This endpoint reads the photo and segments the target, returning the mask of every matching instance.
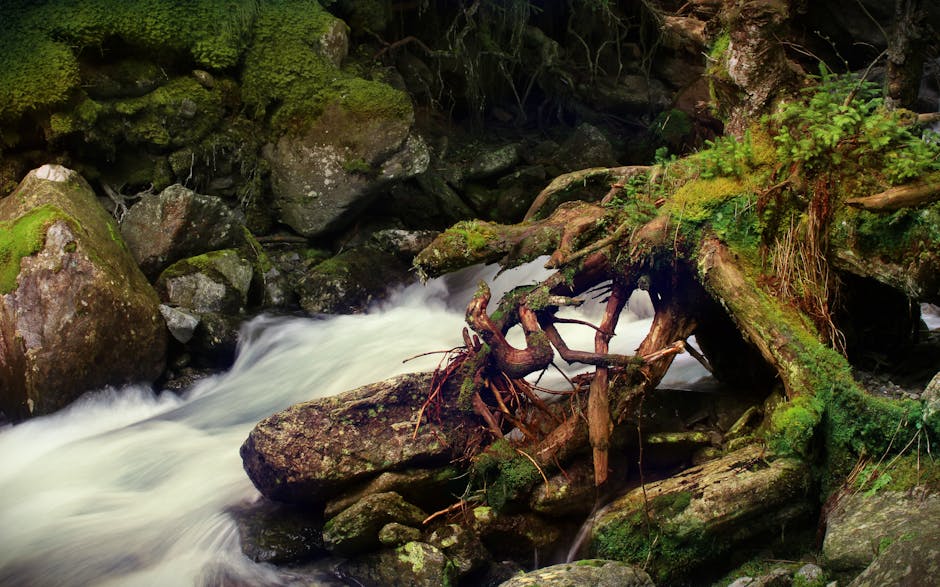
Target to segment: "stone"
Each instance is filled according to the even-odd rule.
[[[549,478],[547,483],[543,483],[537,486],[530,498],[529,505],[532,510],[538,513],[552,518],[577,514],[586,515],[590,512],[594,504],[596,491],[594,484],[594,473],[592,463],[588,460],[579,460],[565,467],[564,474],[560,473]]]
[[[322,516],[306,509],[272,502],[265,500],[260,500],[253,504],[233,508],[228,512],[236,519],[242,552],[253,561],[276,564],[297,563],[321,557],[326,554],[322,536]]]
[[[500,513],[488,506],[480,506],[473,510],[472,530],[479,536],[483,544],[490,552],[495,553],[502,559],[513,560],[522,564],[531,564],[533,556],[542,559],[550,554],[550,550],[562,536],[559,528],[538,515],[528,512],[512,514]]]
[[[29,173],[11,194],[0,201],[0,408],[13,420],[54,412],[87,391],[105,386],[153,380],[163,371],[168,334],[159,310],[159,298],[127,251],[114,221],[99,204],[91,187],[78,173],[58,165],[46,165]]]
[[[490,559],[489,553],[475,534],[463,526],[456,524],[447,524],[434,530],[428,538],[427,542],[441,550],[455,566],[458,576],[464,576],[483,567]]]
[[[240,214],[228,208],[222,200],[216,197],[199,194],[176,183],[158,194],[145,196],[128,210],[121,227],[121,232],[131,252],[146,275],[153,277],[174,262],[192,256],[240,245],[244,239],[244,222]]]
[[[309,314],[347,314],[363,312],[374,302],[384,299],[392,289],[412,278],[409,263],[392,253],[370,244],[343,251],[306,271],[295,287],[301,308]]]
[[[368,585],[380,585],[384,587],[437,587],[454,584],[454,567],[443,553],[433,546],[422,542],[409,542],[393,550],[384,550],[341,563],[336,570],[343,576],[353,579],[355,584]]]
[[[476,417],[452,407],[454,402],[446,401],[439,419],[416,426],[418,416],[431,388],[432,373],[403,375],[383,382],[374,383],[343,394],[294,405],[257,423],[240,450],[246,472],[258,489],[269,498],[279,501],[322,504],[355,486],[364,483],[386,471],[445,465],[463,454],[480,427]],[[445,385],[444,396],[454,398],[457,392],[453,384]],[[444,427],[436,422],[447,422]]]
[[[194,332],[200,321],[199,317],[189,312],[172,307],[165,304],[160,304],[159,309],[173,338],[182,343],[185,343],[192,339]]]
[[[385,546],[395,547],[400,546],[406,543],[419,540],[421,536],[421,531],[414,527],[401,524],[396,522],[392,522],[382,527],[378,534],[379,542]]]
[[[940,529],[937,525],[936,509],[931,512],[922,512],[927,517],[915,528],[906,528],[903,534],[886,546],[873,562],[849,584],[849,587],[879,587],[887,585],[905,585],[916,586],[934,584],[940,575]]]
[[[157,280],[156,289],[164,302],[175,307],[180,307],[198,313],[216,312],[231,314],[238,314],[244,312],[248,301],[248,295],[253,275],[252,264],[240,256],[233,248],[208,253],[176,262],[165,270]]]
[[[420,504],[425,508],[442,509],[454,501],[453,494],[458,492],[463,486],[458,479],[462,475],[456,467],[444,467],[437,469],[412,469],[401,471],[388,471],[381,474],[358,487],[352,487],[327,503],[324,512],[327,517],[332,517],[369,495],[376,493],[395,492],[401,495],[410,502]]]
[[[895,491],[881,491],[873,495],[859,493],[848,495],[842,499],[829,515],[822,551],[826,568],[835,571],[860,571],[868,567],[885,546],[915,536],[929,534],[936,529],[936,521],[940,519],[940,495],[934,494],[924,495]]]
[[[528,572],[502,583],[499,587],[566,587],[582,585],[590,585],[596,587],[655,587],[648,574],[640,568],[619,561],[595,559],[588,559],[569,563],[559,564]]]
[[[821,567],[812,563],[807,563],[799,568],[794,574],[793,578],[798,584],[810,586],[821,585],[825,584],[825,573]]]
[[[373,550],[380,546],[380,531],[387,525],[394,523],[405,526],[415,527],[421,525],[427,514],[419,508],[407,502],[396,492],[389,492],[369,495],[340,513],[328,521],[323,528],[323,542],[330,551],[345,556],[349,556]]]
[[[339,101],[327,105],[321,114],[302,131],[290,131],[264,147],[262,154],[271,167],[272,201],[280,220],[304,236],[313,237],[337,232],[351,223],[374,199],[379,189],[394,181],[412,177],[426,170],[431,157],[426,145],[419,136],[412,134],[413,112],[408,103],[406,112],[390,108],[372,112],[359,110],[356,103],[351,100],[346,103]],[[384,86],[376,82],[368,82],[376,86]],[[388,92],[395,91],[385,86]]]

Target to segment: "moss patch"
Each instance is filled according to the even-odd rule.
[[[41,250],[45,242],[46,229],[55,221],[67,217],[60,209],[50,205],[45,205],[33,209],[16,220],[5,222],[0,222],[0,294],[11,293],[16,287],[16,280],[20,270],[20,263],[21,259],[35,254]]]

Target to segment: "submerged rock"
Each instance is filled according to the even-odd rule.
[[[114,222],[99,204],[90,186],[76,172],[57,165],[46,165],[29,173],[13,193],[0,201],[0,404],[9,417],[16,419],[52,412],[61,408],[86,391],[108,385],[155,379],[163,370],[168,335],[158,308],[159,299],[123,244]]]
[[[345,314],[365,311],[372,303],[385,297],[392,288],[405,282],[409,277],[409,266],[399,257],[376,246],[367,245],[345,251],[320,263],[307,271],[297,284],[297,290],[301,307],[310,314]]]
[[[648,574],[639,568],[619,561],[595,559],[588,559],[575,562],[555,565],[529,572],[511,579],[501,584],[500,587],[565,587],[581,585],[599,587],[655,587]]]
[[[427,467],[446,464],[464,454],[468,443],[479,428],[473,415],[453,409],[446,401],[437,420],[416,427],[418,416],[431,388],[431,373],[403,375],[383,382],[374,383],[346,393],[295,405],[262,421],[254,428],[241,448],[241,454],[246,472],[261,492],[270,498],[280,501],[321,504],[345,491],[386,471],[401,470],[416,466]]]
[[[262,500],[249,506],[234,508],[229,512],[235,517],[238,527],[240,542],[243,553],[255,562],[265,562],[277,564],[302,562],[322,556],[326,553],[323,542],[322,529],[322,515],[301,508]]]

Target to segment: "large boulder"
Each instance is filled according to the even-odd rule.
[[[430,159],[428,148],[422,139],[412,132],[414,114],[410,102],[405,94],[382,83],[361,80],[350,86],[350,92],[325,107],[322,113],[302,132],[290,131],[264,148],[263,155],[270,165],[274,205],[281,221],[303,235],[312,237],[338,231],[347,225],[373,200],[379,189],[393,181],[412,177],[426,170]]]
[[[648,574],[640,568],[617,561],[594,559],[587,559],[575,562],[555,565],[536,570],[520,575],[502,583],[500,587],[564,587],[578,585],[591,585],[597,587],[655,587]]]
[[[429,423],[425,418],[417,429],[416,423],[431,389],[432,374],[426,373],[404,375],[335,396],[297,404],[258,423],[240,449],[245,470],[258,489],[270,499],[289,502],[321,504],[350,488],[387,471],[403,470],[411,467],[443,465],[464,454],[468,444],[479,425],[474,416],[449,407],[454,402],[447,402]],[[447,389],[448,395],[457,391]]]
[[[176,183],[157,194],[145,196],[129,209],[121,225],[121,232],[129,249],[145,274],[153,278],[162,270],[176,261],[195,255],[240,245],[244,240],[244,222],[239,213],[230,209],[220,198],[199,194]]]
[[[918,545],[923,544],[922,536],[936,537],[936,522],[940,517],[940,494],[924,495],[898,491],[883,491],[872,495],[858,493],[845,496],[829,515],[822,553],[828,569],[839,572],[858,572],[869,566],[875,559],[888,554],[884,549],[895,543],[900,543],[903,550],[912,548],[916,539]],[[899,553],[894,553],[884,560],[888,560]]]
[[[18,418],[50,413],[68,404],[84,391],[102,386],[156,378],[163,371],[166,347],[166,327],[158,309],[159,299],[125,247],[117,227],[98,202],[91,188],[76,172],[57,165],[45,165],[29,173],[12,194],[0,201],[0,390],[0,404],[9,417]]]

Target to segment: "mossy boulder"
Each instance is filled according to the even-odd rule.
[[[380,585],[390,587],[437,587],[454,584],[455,569],[452,563],[438,548],[423,542],[409,542],[395,549],[384,550],[344,562],[337,569],[342,576],[353,578],[357,584],[370,585]]]
[[[322,515],[304,508],[261,500],[252,504],[233,508],[228,512],[236,519],[242,552],[254,561],[278,564],[303,562],[326,554],[323,544],[322,531]]]
[[[445,406],[437,419],[415,426],[431,387],[431,373],[404,375],[335,396],[298,404],[262,420],[252,431],[240,451],[246,471],[258,489],[269,498],[280,501],[321,504],[347,490],[387,471],[401,470],[417,466],[428,467],[447,464],[464,453],[479,426],[475,416]],[[445,387],[445,395],[456,394],[456,390]]]
[[[176,261],[192,256],[240,245],[244,240],[243,219],[239,213],[231,209],[219,198],[199,194],[176,183],[157,194],[146,196],[128,210],[121,227],[121,231],[129,249],[145,274],[154,278],[165,268]]]
[[[395,523],[418,529],[428,514],[407,501],[394,491],[369,495],[341,512],[325,524],[323,532],[323,539],[327,548],[333,552],[347,556],[373,550],[380,546],[379,532],[389,524]]]
[[[532,571],[513,578],[501,584],[500,587],[564,587],[578,585],[591,585],[597,587],[655,587],[648,574],[640,568],[618,561],[595,559],[587,559],[574,562],[555,565]]]
[[[172,306],[184,308],[198,313],[217,312],[232,314],[239,314],[245,311],[253,274],[251,262],[242,258],[235,249],[226,249],[203,254],[178,261],[163,271],[157,281],[156,288],[163,302]]]
[[[18,419],[59,410],[85,391],[107,385],[154,379],[163,371],[166,348],[166,329],[160,314],[158,297],[135,263],[113,221],[97,202],[91,187],[76,173],[61,166],[47,165],[29,173],[12,194],[0,201],[0,338],[0,401],[8,416]]]

